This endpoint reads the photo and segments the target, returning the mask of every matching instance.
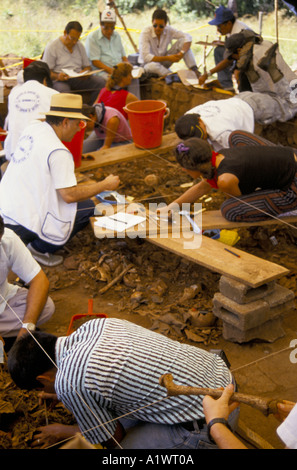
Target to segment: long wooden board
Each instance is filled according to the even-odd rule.
[[[233,247],[230,247],[218,241],[202,235],[200,247],[193,249],[185,248],[185,240],[181,238],[172,238],[170,233],[166,239],[160,237],[152,238],[148,237],[146,240],[173,253],[209,269],[214,272],[220,273],[254,288],[279,278],[289,273],[289,270],[279,265],[262,259]],[[240,257],[238,257],[226,250],[226,248],[236,254]]]
[[[211,211],[207,211],[203,212],[202,217],[202,226],[203,230],[214,229],[228,229],[244,227],[256,226],[269,225],[280,224],[284,222],[293,223],[297,223],[297,216],[282,217],[278,219],[271,218],[264,221],[250,223],[246,222],[231,222],[225,219],[221,214],[220,210],[215,210]]]
[[[127,237],[134,238],[138,236],[153,244],[200,265],[214,272],[220,273],[254,288],[262,285],[279,278],[289,273],[289,270],[279,265],[262,259],[233,247],[230,247],[218,241],[202,235],[195,235],[193,231],[185,228],[183,223],[181,231],[171,233],[170,230],[157,230],[153,233],[149,232],[145,224],[143,228],[138,226],[125,232],[117,233],[111,232],[97,227],[94,223],[96,219],[92,218],[92,223],[95,236],[99,238],[107,237],[112,238],[118,237],[121,238]],[[135,229],[138,231],[136,236]]]
[[[80,166],[76,168],[76,172],[81,172],[91,170],[100,167],[110,165],[144,157],[164,154],[174,148],[180,140],[174,132],[163,136],[161,146],[151,149],[141,149],[136,147],[133,143],[110,148],[110,149],[96,151],[87,153],[82,155],[82,162]],[[89,155],[94,159],[88,160],[85,158]]]

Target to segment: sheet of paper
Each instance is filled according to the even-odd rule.
[[[122,232],[134,226],[146,221],[146,217],[129,214],[125,212],[119,212],[113,215],[101,217],[96,218],[94,225],[118,232]]]
[[[69,77],[73,78],[82,76],[86,75],[89,71],[83,71],[85,72],[78,73],[71,69],[63,68],[62,71],[63,72],[69,76]]]

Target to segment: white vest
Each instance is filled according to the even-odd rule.
[[[20,225],[37,234],[40,239],[55,245],[63,245],[68,239],[71,233],[76,213],[77,203],[67,204],[62,198],[57,190],[77,185],[74,170],[74,164],[72,154],[59,139],[51,126],[45,122],[34,121],[24,131],[0,184],[0,209],[5,223]]]
[[[8,130],[8,135],[4,143],[5,155],[6,159],[10,161],[19,139],[24,129],[32,120],[45,118],[42,114],[50,109],[50,103],[52,95],[58,93],[57,91],[47,87],[35,80],[29,80],[23,84],[13,88],[8,98],[8,114],[6,122],[6,126]]]

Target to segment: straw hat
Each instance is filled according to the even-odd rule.
[[[50,110],[44,114],[47,116],[56,116],[72,118],[72,119],[91,120],[82,114],[82,110],[83,102],[81,95],[62,93],[58,93],[53,95],[52,95],[51,99]]]

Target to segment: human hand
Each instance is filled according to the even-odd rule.
[[[296,403],[290,401],[284,400],[281,402],[277,403],[277,407],[278,411],[274,416],[281,422],[285,420],[288,415],[292,410],[294,407]]]
[[[45,448],[72,437],[78,432],[78,425],[65,425],[57,423],[54,423],[49,425],[37,428],[37,433],[33,435],[33,440],[30,447],[37,448]]]
[[[178,62],[183,58],[183,55],[180,51],[179,53],[173,54],[168,57],[170,57],[170,61],[173,63]]]
[[[206,73],[202,74],[199,78],[199,85],[203,85],[208,77],[208,75],[209,74]]]
[[[112,190],[116,189],[119,185],[120,184],[120,180],[119,177],[111,174],[112,175],[108,175],[103,181],[103,185],[104,183],[105,190]]]
[[[57,80],[60,81],[67,81],[69,78],[69,76],[63,72],[60,72],[58,75]]]
[[[212,419],[217,418],[224,418],[227,420],[229,415],[234,409],[238,407],[239,404],[236,402],[232,402],[229,406],[229,401],[234,392],[234,387],[231,383],[224,389],[220,398],[214,399],[208,395],[204,397],[203,402],[203,406],[205,418],[207,423],[211,421]]]

